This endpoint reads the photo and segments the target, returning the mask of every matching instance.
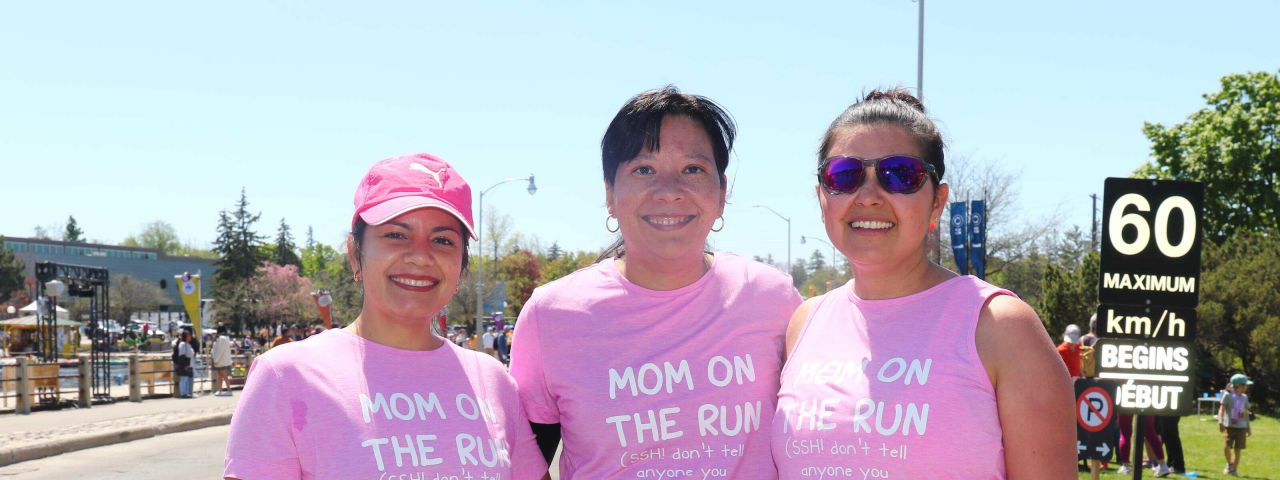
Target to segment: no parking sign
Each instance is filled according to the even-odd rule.
[[[1116,385],[1111,382],[1101,381],[1091,378],[1080,378],[1075,381],[1077,433],[1077,451],[1079,459],[1110,460],[1112,451],[1116,448],[1118,437],[1118,426],[1115,401]]]

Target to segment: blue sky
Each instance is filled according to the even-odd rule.
[[[523,234],[571,249],[598,249],[607,244],[598,140],[618,107],[633,93],[670,83],[714,99],[733,113],[741,132],[728,172],[733,182],[724,231],[710,238],[717,249],[785,258],[785,223],[753,204],[765,204],[792,218],[793,257],[808,256],[815,244],[799,245],[800,235],[824,236],[813,191],[814,150],[826,124],[861,93],[876,86],[915,86],[917,5],[907,0],[867,0],[812,3],[692,2],[231,2],[204,4],[165,2],[9,2],[0,7],[0,152],[8,203],[0,234],[29,237],[36,225],[60,225],[73,214],[90,238],[116,243],[154,219],[172,223],[184,240],[205,247],[214,237],[218,210],[231,208],[244,186],[264,234],[272,234],[283,216],[300,239],[309,225],[321,242],[337,245],[351,216],[354,187],[371,162],[412,150],[433,152],[452,162],[477,191],[508,177],[535,174],[540,190],[531,198],[519,184],[501,186],[484,197]],[[1150,157],[1142,122],[1175,123],[1203,106],[1202,94],[1214,90],[1225,73],[1280,69],[1277,2],[934,2],[926,3],[924,98],[949,143],[948,158],[967,157],[1019,173],[1020,221],[1042,221],[1056,211],[1063,225],[1089,226],[1090,193],[1100,193],[1105,176],[1126,176]]]

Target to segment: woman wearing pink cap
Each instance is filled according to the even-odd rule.
[[[824,295],[809,299],[795,312],[788,330],[788,355],[772,431],[774,456],[781,478],[1015,478],[1076,479],[1073,398],[1070,377],[1035,312],[1011,293],[971,276],[960,276],[927,259],[928,240],[947,201],[948,186],[940,183],[944,168],[942,137],[918,100],[903,90],[874,91],[844,111],[828,128],[819,151],[817,192],[826,229],[833,244],[849,259],[855,280]]]
[[[709,232],[721,229],[726,193],[726,170],[735,130],[727,114],[708,99],[667,88],[639,94],[622,107],[603,136],[602,153],[608,230],[621,232],[621,241],[598,263],[537,289],[520,313],[513,342],[511,371],[547,459],[562,436],[560,479],[685,478],[776,479],[769,453],[768,419],[774,407],[786,321],[800,299],[788,276],[772,267],[731,254],[704,250]]]
[[[223,476],[246,480],[261,479],[434,478],[438,475],[455,475],[463,478],[540,479],[546,468],[520,404],[514,383],[497,360],[443,340],[431,331],[432,318],[450,302],[468,262],[467,245],[473,230],[469,186],[449,164],[429,154],[414,154],[379,161],[369,170],[357,189],[347,253],[352,269],[363,288],[362,311],[353,324],[275,348],[255,360],[233,417]]]

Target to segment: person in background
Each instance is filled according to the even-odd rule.
[[[193,377],[194,373],[193,362],[195,354],[191,344],[192,340],[192,335],[190,330],[184,328],[179,336],[174,342],[174,350],[172,355],[175,372],[177,376],[179,398],[193,398]]]
[[[1082,377],[1081,349],[1081,330],[1076,324],[1069,324],[1065,329],[1062,337],[1063,342],[1057,346],[1057,351],[1064,362],[1071,377],[1076,378]]]
[[[1081,337],[1081,345],[1085,347],[1093,347],[1098,340],[1097,331],[1097,317],[1096,312],[1090,317],[1088,324],[1088,333]]]
[[[1224,434],[1224,455],[1227,463],[1222,473],[1238,477],[1238,468],[1241,458],[1241,454],[1247,445],[1247,438],[1252,435],[1250,423],[1252,413],[1250,403],[1247,395],[1248,387],[1254,383],[1245,375],[1240,372],[1231,377],[1222,397],[1222,401],[1217,415],[1220,432]]]
[[[504,327],[503,331],[495,333],[494,342],[495,356],[504,363],[509,362],[509,355],[507,329]]]
[[[292,326],[289,326],[282,334],[275,338],[271,343],[271,349],[287,343],[294,341],[294,337],[296,333],[296,329]]]
[[[488,327],[485,332],[482,338],[483,348],[483,352],[495,358],[499,358],[495,348],[495,343],[496,337],[493,327]]]
[[[815,191],[829,240],[848,260],[854,279],[826,294],[808,299],[792,316],[787,333],[787,358],[772,427],[773,456],[782,479],[812,478],[815,471],[874,472],[881,478],[998,478],[1077,479],[1072,381],[1035,311],[1011,292],[971,276],[961,276],[928,259],[939,218],[947,204],[949,185],[941,183],[945,168],[943,138],[920,101],[903,89],[875,90],[844,110],[829,126],[818,150]],[[832,451],[837,445],[868,445],[868,450]],[[817,452],[799,447],[817,444],[829,446]],[[888,454],[899,449],[909,455]]]
[[[1145,450],[1153,465],[1153,472],[1156,477],[1163,477],[1168,475],[1170,471],[1164,457],[1163,443],[1156,431],[1155,422],[1155,416],[1141,416],[1141,424],[1137,426],[1143,435]],[[1121,464],[1116,473],[1125,474],[1132,473],[1134,467],[1130,465],[1131,442],[1135,423],[1133,415],[1118,413],[1117,418],[1119,425],[1119,440],[1116,452],[1117,462]],[[1142,458],[1136,458],[1138,467],[1141,468]]]
[[[212,366],[214,377],[214,396],[232,396],[229,376],[232,363],[231,341],[227,335],[227,327],[220,324],[217,328],[217,337],[213,343],[211,352],[212,356]]]

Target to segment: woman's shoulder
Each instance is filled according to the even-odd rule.
[[[479,351],[467,349],[450,342],[446,342],[441,348],[449,349],[453,356],[459,360],[459,364],[464,366],[462,372],[469,376],[473,375],[478,376],[477,380],[497,385],[501,388],[506,387],[515,388],[515,382],[511,377],[505,365],[491,355]],[[470,368],[466,368],[469,364]]]
[[[580,293],[581,289],[594,287],[610,283],[613,277],[610,272],[609,262],[613,259],[605,259],[574,271],[562,277],[553,280],[535,288],[530,300],[530,304],[536,299],[549,296]]]
[[[724,262],[717,266],[717,271],[723,275],[742,276],[745,286],[770,289],[794,290],[792,279],[790,275],[782,271],[779,267],[729,252],[715,252],[716,262]]]
[[[256,358],[254,362],[264,361],[278,369],[301,365],[309,365],[320,359],[332,357],[338,352],[348,347],[351,343],[342,337],[347,334],[338,329],[334,329],[300,340],[291,341],[271,348]]]

